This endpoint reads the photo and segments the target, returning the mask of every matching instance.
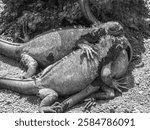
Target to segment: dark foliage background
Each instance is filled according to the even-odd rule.
[[[86,26],[90,26],[90,24],[83,16],[81,12],[79,7],[78,0],[2,0],[5,5],[4,10],[1,15],[0,22],[0,34],[4,34],[8,37],[12,37],[15,41],[19,42],[23,42],[20,38],[24,38],[23,29],[26,30],[27,33],[30,39],[39,34],[47,30],[48,30],[61,27],[77,25]],[[91,6],[90,6],[92,11],[99,20],[103,22],[110,21],[118,21],[124,25],[126,27],[131,28],[135,30],[140,30],[144,32],[149,33],[148,28],[149,30],[149,20],[145,20],[145,19],[148,15],[147,11],[147,7],[145,7],[145,2],[148,2],[145,0],[90,0]]]

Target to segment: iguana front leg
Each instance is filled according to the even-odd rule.
[[[48,88],[44,88],[44,89],[39,90],[39,92],[37,96],[39,96],[42,100],[40,104],[40,107],[39,112],[42,112],[40,113],[44,112],[48,112],[49,108],[49,107],[46,106],[50,106],[58,99],[58,95],[57,92],[56,92],[53,90]]]
[[[61,103],[55,102],[57,103],[55,103],[51,106],[47,106],[47,108],[45,104],[44,106],[46,107],[41,107],[40,112],[47,112],[51,113],[56,112],[63,112],[67,110],[69,108],[73,106],[81,101],[85,98],[93,93],[94,93],[99,90],[100,87],[98,86],[94,86],[90,85],[78,93],[72,96],[65,100]]]
[[[28,67],[26,74],[22,77],[24,78],[28,78],[33,76],[34,75],[35,75],[37,67],[38,67],[38,65],[37,61],[32,58],[32,57],[25,53],[24,53],[22,54],[21,55],[21,61],[26,67],[27,65],[27,69]]]
[[[82,40],[82,43],[78,43],[78,45],[77,46],[83,50],[83,53],[86,53],[88,60],[94,59],[93,53],[94,55],[98,55],[99,54],[95,51],[97,50],[94,50],[94,46],[93,48],[92,45],[88,42],[86,40]],[[81,41],[80,40],[80,42],[81,42]]]

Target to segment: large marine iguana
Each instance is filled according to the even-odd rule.
[[[51,64],[54,63],[62,58],[72,52],[75,47],[78,46],[81,48],[83,47],[82,45],[78,44],[80,39],[82,39],[82,36],[87,37],[92,40],[93,43],[96,39],[97,40],[94,36],[94,30],[99,28],[99,32],[101,36],[106,35],[104,34],[115,35],[119,35],[123,34],[123,29],[121,25],[117,22],[107,22],[107,23],[99,25],[95,27],[89,28],[76,28],[66,29],[55,31],[49,31],[42,34],[36,37],[28,42],[23,44],[24,45],[17,44],[13,44],[7,41],[0,39],[0,54],[2,54],[6,56],[20,60],[21,60],[24,65],[27,66],[27,72],[25,76],[23,77],[27,78],[32,76],[36,73],[36,69],[39,63],[41,66],[46,67]],[[95,52],[92,50],[88,50],[90,51],[86,53],[88,54],[92,54],[91,51]],[[93,37],[91,38],[88,36],[92,36],[93,33]]]
[[[101,86],[93,84],[93,80],[100,74],[100,78],[105,82],[103,83],[110,85],[109,87],[115,88],[120,91],[119,87],[123,87],[115,84],[120,81],[114,80],[123,76],[126,71],[128,64],[131,59],[132,49],[127,39],[123,36],[116,36],[116,37],[109,35],[105,35],[101,37],[99,37],[99,30],[98,30],[93,34],[96,35],[100,38],[99,39],[96,44],[91,47],[96,50],[98,55],[93,55],[93,60],[89,61],[86,56],[83,52],[83,49],[78,49],[60,60],[49,66],[42,72],[40,76],[34,79],[23,80],[0,78],[0,88],[9,89],[23,94],[32,95],[38,95],[42,100],[40,106],[40,112],[62,112],[66,110],[76,104],[80,101],[93,93],[98,91]],[[111,98],[115,96],[113,89],[109,88],[105,89],[104,87],[105,95],[97,92],[96,97],[99,98]],[[53,103],[57,100],[58,96],[65,96],[67,95],[74,95],[69,98],[61,103]],[[89,42],[83,38],[82,42]],[[111,67],[106,67],[109,65]],[[109,81],[109,84],[106,82]],[[117,67],[117,72],[116,70]]]

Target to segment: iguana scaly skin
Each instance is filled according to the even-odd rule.
[[[123,33],[123,29],[121,25],[119,23],[115,22],[109,22],[107,23],[96,26],[98,27],[89,28],[78,28],[66,29],[55,31],[50,31],[40,35],[26,43],[22,45],[17,44],[13,44],[7,41],[0,39],[0,54],[2,54],[9,57],[21,60],[24,65],[28,67],[27,72],[25,76],[23,77],[27,78],[30,77],[36,73],[36,69],[39,63],[41,66],[46,67],[51,64],[54,63],[62,58],[72,52],[74,48],[78,46],[80,49],[81,47],[78,41],[83,38],[81,37],[86,37],[90,40],[91,39],[90,43],[93,41],[98,40],[94,38],[93,30],[96,28],[100,30],[99,32],[101,36],[108,34],[111,35],[116,35],[116,33],[118,33],[117,35],[119,35]]]
[[[92,47],[95,51],[96,50],[98,55],[93,55],[93,60],[89,61],[86,56],[83,52],[83,49],[79,49],[71,53],[65,57],[60,60],[49,66],[42,72],[40,76],[34,79],[26,80],[19,80],[3,78],[0,78],[0,88],[9,89],[21,93],[29,95],[38,95],[42,100],[40,106],[40,112],[62,112],[66,110],[79,102],[85,98],[93,93],[98,92],[100,86],[93,84],[94,79],[98,77],[99,74],[104,77],[107,73],[101,73],[101,69],[111,63],[110,72],[113,73],[114,69],[118,64],[114,63],[123,63],[122,66],[124,61],[129,61],[131,58],[130,54],[132,49],[127,39],[123,36],[117,36],[115,37],[111,35],[105,35],[100,37],[100,29],[95,27],[94,35],[100,38]],[[103,88],[106,92],[105,96],[104,94],[97,93],[97,98],[111,98],[114,96],[114,92],[112,88],[107,89]],[[57,100],[58,96],[64,96],[68,95],[74,95],[61,103],[53,103]],[[127,55],[124,56],[124,59],[118,57],[122,56],[122,51],[125,51]],[[115,75],[119,75],[119,71],[111,78],[115,78]],[[81,40],[85,43],[87,39]],[[123,68],[127,69],[127,66]],[[87,46],[89,45],[84,45]],[[122,69],[121,72],[122,74]]]

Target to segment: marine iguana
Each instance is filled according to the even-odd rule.
[[[98,25],[94,27],[90,28],[74,28],[66,29],[55,31],[49,31],[42,34],[36,37],[28,42],[23,44],[23,45],[13,43],[0,39],[0,54],[16,59],[21,60],[23,64],[27,67],[27,72],[25,76],[23,77],[27,78],[33,76],[36,72],[37,67],[39,62],[40,66],[46,67],[51,64],[54,63],[70,53],[77,46],[81,48],[84,46],[77,44],[81,42],[77,42],[83,37],[87,37],[90,41],[90,43],[95,41],[97,40],[94,36],[94,30],[98,29],[101,36],[106,35],[104,34],[114,35],[114,36],[123,34],[123,27],[117,22],[106,22],[108,23]],[[89,50],[88,52],[87,50],[87,55],[92,54],[91,52],[95,52],[93,50]]]
[[[78,49],[72,52],[60,60],[49,66],[42,72],[40,76],[34,79],[18,80],[16,79],[0,78],[0,88],[7,89],[20,93],[30,95],[35,95],[39,96],[42,100],[40,106],[40,112],[63,112],[74,105],[93,93],[97,92],[101,86],[95,85],[93,84],[94,79],[100,76],[104,83],[112,86],[112,88],[106,89],[104,87],[105,95],[98,92],[96,98],[111,98],[115,96],[113,88],[120,90],[118,87],[122,87],[121,85],[119,86],[110,82],[123,76],[126,71],[128,64],[132,57],[132,49],[129,42],[124,36],[120,36],[116,37],[109,35],[104,35],[106,36],[99,37],[99,39],[95,45],[90,46],[96,51],[98,55],[94,55],[93,59],[89,61],[86,55],[85,56],[82,49]],[[58,96],[66,96],[73,95],[61,103],[53,103],[57,100]],[[108,80],[104,80],[109,76],[109,84],[107,82]],[[88,42],[85,38],[82,42]],[[93,33],[99,36],[99,33]],[[116,67],[118,69],[116,72]],[[108,68],[108,64],[110,64],[109,66]]]

